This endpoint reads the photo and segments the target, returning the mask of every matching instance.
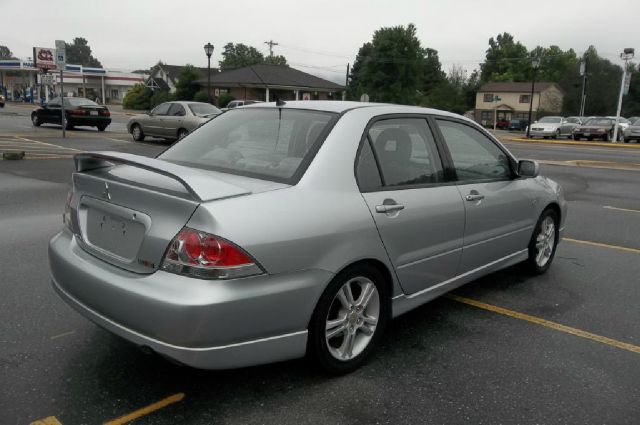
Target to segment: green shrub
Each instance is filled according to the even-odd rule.
[[[174,100],[174,96],[168,92],[166,91],[158,91],[154,93],[153,94],[150,99],[150,109],[151,109],[160,104],[169,101]]]
[[[126,109],[142,110],[146,110],[150,109],[150,102],[153,92],[147,87],[143,84],[140,83],[133,86],[131,90],[128,91],[123,100],[123,107]]]
[[[208,103],[209,99],[209,97],[206,90],[201,90],[194,94],[193,100],[197,102],[203,102]]]
[[[235,99],[234,97],[227,93],[222,93],[218,98],[218,105],[221,109],[222,108],[226,107],[228,103]]]

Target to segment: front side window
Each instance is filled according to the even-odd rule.
[[[438,119],[437,122],[451,156],[458,180],[465,181],[503,179],[508,179],[512,177],[509,158],[493,141],[476,129],[461,123]]]
[[[374,150],[380,167],[384,186],[396,186],[435,183],[443,181],[443,169],[434,139],[425,119],[419,118],[411,118],[409,119],[393,119],[378,121],[369,129],[368,138]]]
[[[181,104],[177,103],[172,103],[169,110],[167,115],[176,116],[184,116],[185,114],[185,110],[183,106]]]
[[[171,105],[171,103],[162,103],[152,110],[151,113],[153,115],[168,115],[168,112]]]
[[[199,128],[188,137],[177,143],[160,155],[159,159],[197,168],[207,169],[292,184],[304,171],[321,141],[321,136],[330,126],[337,115],[332,113],[303,110],[271,108],[253,108],[251,109],[236,109],[220,115]]]

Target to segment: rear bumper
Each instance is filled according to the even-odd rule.
[[[267,275],[227,281],[205,281],[158,271],[149,275],[135,274],[104,263],[83,251],[69,232],[65,230],[52,239],[49,246],[49,255],[52,285],[61,298],[80,313],[100,326],[140,346],[144,346],[184,364],[204,369],[223,369],[254,365],[302,357],[306,352],[307,327],[317,300],[333,274],[320,270],[310,270],[282,275]]]
[[[67,116],[67,120],[71,125],[78,126],[107,126],[111,124],[111,118],[105,118],[86,116],[88,117],[82,116]]]

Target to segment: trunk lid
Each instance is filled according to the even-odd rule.
[[[119,153],[90,153],[75,155],[76,171],[73,175],[74,194],[72,204],[73,230],[81,247],[93,255],[109,263],[136,273],[152,273],[157,270],[172,239],[186,224],[196,209],[202,202],[250,194],[251,190],[223,181],[212,174],[154,159]]]

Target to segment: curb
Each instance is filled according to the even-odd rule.
[[[587,142],[564,140],[550,140],[538,139],[516,138],[503,138],[508,141],[529,143],[546,144],[588,146],[610,147],[615,148],[640,149],[640,143],[633,144],[623,143],[616,143],[594,142]]]

